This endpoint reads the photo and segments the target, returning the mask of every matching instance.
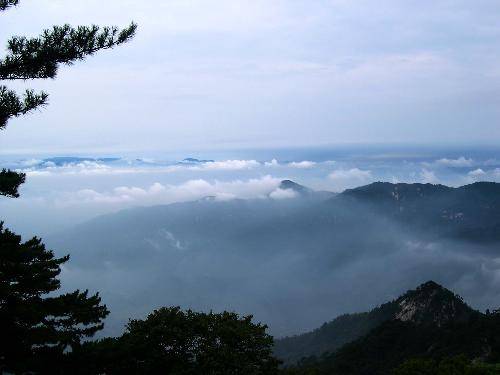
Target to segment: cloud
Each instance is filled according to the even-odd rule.
[[[477,168],[468,172],[464,179],[465,183],[472,183],[480,181],[497,181],[500,176],[494,172],[497,170],[486,171],[481,168]]]
[[[328,179],[334,183],[337,191],[342,190],[348,188],[355,187],[368,182],[373,179],[372,172],[369,170],[364,170],[357,168],[353,168],[349,169],[339,169],[335,170],[328,175]]]
[[[273,199],[287,199],[294,198],[298,196],[297,192],[291,189],[284,189],[278,188],[271,193],[270,192],[269,197]]]
[[[439,180],[436,175],[434,171],[431,171],[427,169],[422,169],[420,173],[420,177],[422,182],[424,183],[428,183],[435,184],[439,183]]]
[[[28,168],[19,169],[17,170],[23,172],[30,176],[49,176],[55,174],[63,174],[70,175],[83,174],[87,175],[121,173],[133,173],[131,169],[124,168],[118,169],[102,162],[86,160],[74,163],[66,163],[61,165],[57,165],[51,161],[47,161],[36,164],[34,163]]]
[[[33,158],[31,159],[23,160],[19,163],[24,167],[30,167],[35,166],[41,163],[43,161],[38,159]]]
[[[443,158],[435,161],[435,164],[439,166],[452,167],[469,167],[473,165],[474,161],[470,158],[468,159],[462,156],[460,158],[454,159]]]
[[[287,164],[289,167],[303,169],[309,169],[315,167],[315,165],[318,163],[311,161],[307,161],[308,160],[304,161],[296,162],[291,162]]]
[[[266,198],[272,194],[274,199],[292,197],[290,192],[278,189],[281,180],[268,175],[257,179],[209,182],[203,179],[189,180],[178,185],[164,185],[157,182],[146,188],[134,186],[120,186],[108,191],[101,192],[93,189],[82,189],[75,192],[65,193],[57,199],[58,206],[68,206],[92,204],[106,204],[116,206],[166,204],[170,203],[195,200],[207,197],[213,197],[217,200],[227,200],[239,198],[244,199]]]
[[[475,178],[485,176],[486,174],[486,173],[483,169],[479,168],[474,170],[473,170],[468,173],[468,176],[475,177]]]
[[[265,162],[264,165],[264,166],[269,167],[276,167],[280,166],[279,161],[278,163],[277,159],[273,159],[269,162]]]
[[[255,160],[226,160],[224,161],[219,161],[207,162],[200,165],[194,166],[189,167],[189,169],[198,170],[239,170],[250,169],[258,167],[262,164]]]
[[[128,161],[124,164],[109,164],[99,161],[84,161],[76,163],[68,163],[61,165],[57,165],[51,161],[33,165],[27,168],[16,169],[25,173],[29,176],[49,176],[54,174],[69,175],[75,175],[79,174],[90,175],[122,174],[161,173],[170,173],[184,170],[203,171],[214,171],[219,170],[232,171],[253,169],[261,166],[262,164],[255,160],[233,160],[213,161],[201,163],[195,165],[189,164],[171,164],[156,162],[152,159],[138,159],[135,161]],[[140,164],[133,164],[137,161]]]

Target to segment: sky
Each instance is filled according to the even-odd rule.
[[[499,1],[489,1],[348,1],[344,0],[318,1],[289,0],[147,1],[112,0],[102,1],[23,0],[18,7],[3,13],[0,32],[4,46],[9,35],[36,35],[55,24],[90,24],[126,26],[131,20],[140,24],[137,36],[128,44],[61,69],[55,80],[9,84],[19,90],[28,87],[47,90],[50,95],[50,106],[31,115],[12,120],[0,138],[0,152],[4,154],[69,153],[119,154],[129,152],[307,146],[353,143],[400,143],[494,144],[500,140],[500,49]]]
[[[313,189],[337,192],[378,181],[443,184],[455,187],[481,181],[500,181],[500,29],[498,0],[212,0],[21,0],[19,6],[0,14],[0,42],[4,47],[10,35],[36,36],[54,24],[126,26],[132,21],[140,25],[136,37],[125,45],[99,53],[73,65],[61,67],[55,80],[5,83],[11,88],[45,90],[50,94],[48,107],[13,120],[0,133],[0,166],[27,173],[19,199],[0,199],[0,213],[7,226],[25,239],[35,235],[48,239],[95,218],[140,206],[152,206],[210,198],[219,201],[243,199],[294,204],[295,192],[281,188],[280,182],[287,178]],[[382,285],[380,275],[387,274],[391,284],[402,288],[400,280],[423,269],[425,275],[449,276],[452,269],[465,296],[479,295],[485,284],[492,286],[487,302],[498,300],[498,259],[456,252],[453,247],[443,249],[419,243],[366,263],[364,258],[332,276],[323,284],[340,286],[328,289],[336,298],[322,298],[332,305],[345,300],[345,287]],[[135,280],[127,273],[102,272],[76,274],[77,287],[102,283],[97,290],[119,289]],[[331,310],[316,316],[318,322],[334,316]],[[175,284],[170,299],[186,291]],[[389,298],[369,291],[378,304]],[[71,282],[72,273],[65,269],[62,276]],[[186,163],[185,157],[208,160]],[[80,156],[62,160],[52,156]],[[149,286],[137,294],[148,296]],[[483,276],[494,281],[481,284]],[[364,303],[371,299],[355,298]],[[271,290],[280,292],[273,283]]]

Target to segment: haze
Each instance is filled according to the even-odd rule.
[[[141,26],[137,37],[128,46],[103,53],[61,70],[58,79],[50,82],[29,82],[30,87],[46,89],[50,94],[50,105],[42,111],[13,121],[0,139],[2,153],[129,151],[223,149],[250,147],[302,146],[351,142],[495,143],[500,135],[498,102],[500,77],[500,27],[497,21],[500,5],[497,1],[314,1],[146,1],[30,1],[2,16],[0,31],[4,41],[12,34],[36,35],[44,28],[67,22],[74,25],[94,23],[124,26],[133,20]],[[23,88],[29,83],[17,83],[16,87]]]

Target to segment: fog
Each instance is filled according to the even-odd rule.
[[[500,289],[500,262],[497,237],[464,238],[449,232],[447,226],[425,227],[429,212],[423,211],[412,221],[388,215],[369,206],[340,199],[342,191],[378,181],[443,184],[459,186],[479,181],[500,181],[498,150],[417,150],[353,148],[341,151],[285,150],[235,153],[223,156],[197,155],[202,161],[176,159],[170,156],[141,157],[121,156],[108,160],[98,156],[62,159],[35,156],[12,157],[10,167],[26,172],[28,177],[20,199],[1,199],[0,206],[6,225],[24,236],[40,235],[57,255],[71,254],[71,260],[62,267],[63,290],[86,289],[99,292],[112,312],[101,335],[118,335],[129,318],[143,317],[154,308],[174,305],[206,311],[233,310],[243,314],[253,314],[257,320],[269,325],[271,333],[279,337],[313,329],[343,313],[367,310],[431,279],[459,293],[477,309],[496,308]],[[312,189],[303,191],[281,185],[283,179],[290,179]],[[442,210],[441,201],[430,202],[430,209]],[[489,222],[478,223],[488,228]]]
[[[338,202],[338,196],[311,195],[278,200],[271,198],[226,201],[208,200],[129,210],[102,217],[48,239],[48,243],[62,254],[62,249],[72,249],[72,260],[64,270],[63,277],[66,287],[73,288],[84,286],[101,291],[112,312],[105,333],[116,334],[129,317],[142,317],[154,308],[165,305],[179,305],[199,310],[232,310],[245,314],[254,314],[257,320],[269,324],[271,333],[280,336],[302,332],[316,327],[342,313],[368,310],[427,280],[434,280],[459,293],[475,307],[481,309],[497,307],[499,280],[498,240],[493,239],[459,241],[439,230],[427,233],[414,223],[399,223],[376,213],[368,207],[354,203]]]
[[[500,181],[500,152],[497,148],[394,145],[337,145],[330,148],[238,150],[228,152],[212,151],[187,151],[183,153],[150,153],[114,155],[79,155],[61,160],[53,158],[68,155],[13,155],[4,158],[3,165],[27,173],[27,181],[21,188],[21,198],[13,200],[0,199],[0,211],[8,226],[27,237],[35,235],[45,236],[93,218],[98,215],[114,212],[127,208],[194,200],[213,195],[218,199],[249,198],[258,198],[272,193],[282,179],[290,179],[314,189],[337,192],[377,181],[439,183],[451,186],[459,186],[478,181]],[[181,162],[184,158],[193,156],[208,163],[191,163]],[[116,159],[102,159],[111,156]]]

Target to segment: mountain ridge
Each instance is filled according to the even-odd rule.
[[[391,306],[395,309],[391,317],[377,325],[356,339],[330,351],[304,357],[294,366],[287,366],[285,373],[297,375],[303,374],[330,375],[386,375],[405,362],[413,359],[439,361],[454,358],[462,358],[464,362],[477,364],[496,363],[500,360],[500,343],[498,339],[500,332],[500,313],[482,313],[469,307],[460,296],[434,282],[429,281],[393,300],[372,310],[369,314],[384,306]],[[411,374],[433,374],[436,372],[422,372],[415,368]],[[498,372],[476,372],[482,374],[493,374]],[[443,374],[460,373],[464,372],[438,372]],[[319,330],[325,330],[323,325]]]
[[[471,209],[462,217],[443,217],[442,209],[461,205],[461,196],[415,205],[416,214],[401,213],[390,205],[372,200],[373,205],[337,194],[332,198],[318,195],[280,199],[265,198],[250,200],[203,200],[134,208],[102,216],[45,238],[45,242],[59,257],[71,253],[70,271],[63,274],[67,283],[84,278],[86,287],[100,289],[113,311],[123,311],[123,316],[112,315],[106,327],[123,324],[130,316],[139,315],[155,301],[161,300],[164,305],[177,304],[203,309],[209,306],[215,309],[227,308],[252,313],[270,326],[274,335],[281,336],[306,331],[344,312],[362,311],[383,301],[383,296],[392,296],[424,279],[434,279],[446,285],[458,285],[465,272],[480,281],[483,276],[482,268],[467,259],[493,259],[497,256],[500,233],[495,231],[500,222],[495,217],[500,211],[495,205],[496,194],[478,193],[476,188],[467,188],[464,193],[480,195],[471,204]],[[484,305],[485,295],[492,299],[492,283],[485,291],[472,287],[466,296],[475,305]],[[356,280],[355,275],[362,273],[370,282],[370,289]],[[365,324],[350,316],[351,326],[362,331]],[[468,227],[469,217],[478,218],[476,226]],[[137,301],[134,305],[129,302],[129,294]],[[122,291],[126,282],[128,286],[127,295]],[[348,289],[353,293],[351,298],[344,292]],[[272,300],[272,309],[267,303]]]
[[[374,308],[367,312],[348,314],[343,314],[318,328],[312,331],[276,340],[275,345],[275,354],[287,364],[291,364],[305,357],[312,356],[319,356],[326,352],[333,353],[344,345],[357,339],[367,334],[373,329],[385,322],[392,320],[398,320],[402,322],[409,322],[421,325],[433,325],[442,326],[453,321],[461,322],[467,320],[475,311],[464,303],[462,298],[433,281],[427,281],[413,290],[408,291],[399,297]]]

